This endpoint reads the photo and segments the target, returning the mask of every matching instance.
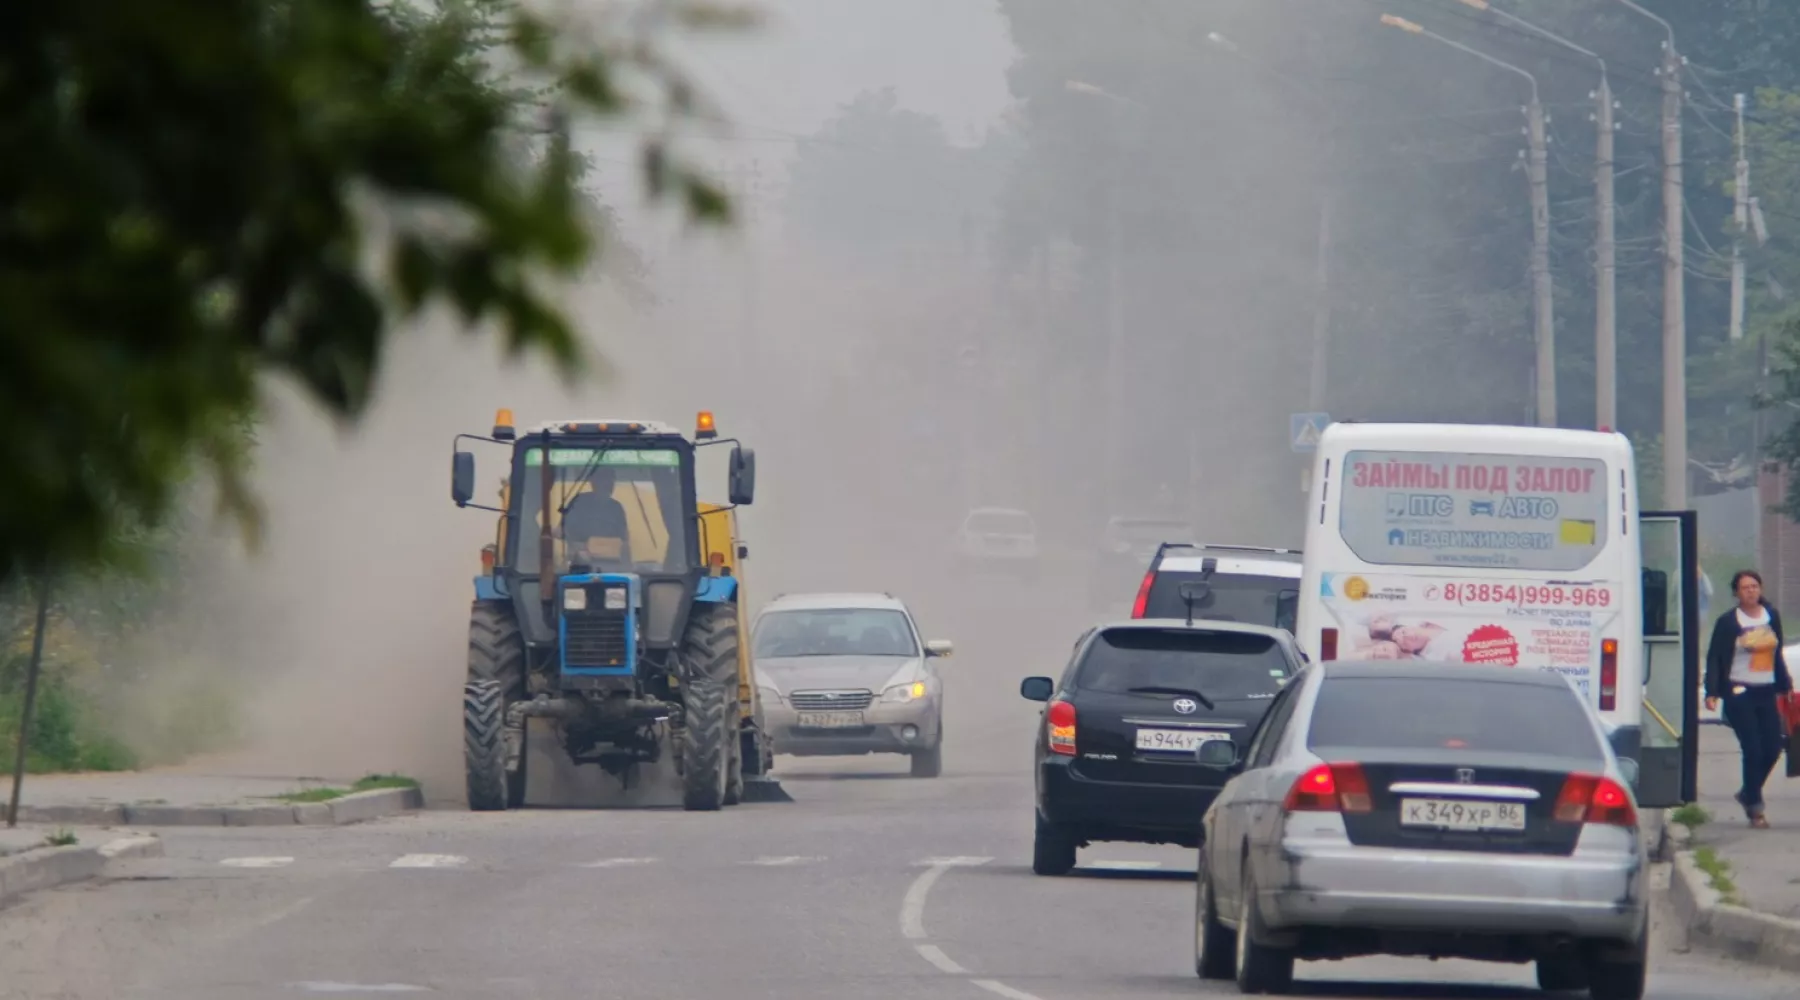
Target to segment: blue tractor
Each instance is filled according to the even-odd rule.
[[[547,721],[571,762],[596,765],[628,785],[640,766],[671,757],[688,810],[715,810],[747,799],[790,801],[769,776],[772,754],[740,636],[744,630],[739,569],[746,551],[736,542],[734,508],[753,502],[755,455],[735,441],[719,439],[710,413],[702,412],[691,440],[673,427],[646,420],[553,421],[520,433],[509,410],[500,410],[491,436],[457,435],[451,496],[457,505],[498,513],[497,540],[483,551],[483,571],[474,581],[463,719],[468,801],[474,811],[501,810],[523,806],[527,776],[526,729],[529,718]],[[505,446],[509,463],[497,507],[475,503],[475,455],[461,448],[465,440]],[[699,449],[729,443],[728,506],[698,503],[695,472]]]

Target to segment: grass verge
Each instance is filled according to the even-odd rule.
[[[1720,857],[1712,847],[1704,846],[1695,849],[1694,858],[1697,867],[1706,874],[1711,887],[1720,894],[1722,902],[1734,905],[1742,905],[1737,895],[1737,887],[1730,876],[1731,868],[1729,862]]]
[[[54,847],[69,846],[77,844],[79,839],[76,834],[66,829],[59,829],[45,837],[46,846]]]
[[[299,790],[274,797],[280,800],[295,803],[310,803],[325,802],[354,793],[386,789],[407,789],[420,787],[416,780],[405,776],[390,774],[371,774],[357,781],[348,788],[322,787]]]
[[[1689,803],[1681,806],[1672,811],[1669,818],[1670,822],[1686,827],[1691,832],[1697,831],[1699,827],[1711,822],[1712,816],[1707,810],[1696,804]]]

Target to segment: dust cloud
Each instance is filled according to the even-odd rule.
[[[1192,51],[1207,26],[1191,5],[1146,4],[1135,22],[1091,4],[1004,4],[995,12],[1033,46],[994,51],[983,73],[1010,74],[1015,108],[977,136],[952,138],[903,103],[865,101],[820,128],[833,136],[791,136],[771,191],[742,191],[748,221],[730,238],[672,237],[622,204],[630,236],[645,248],[660,304],[637,312],[593,291],[576,304],[584,330],[618,366],[611,384],[570,390],[539,365],[506,366],[491,345],[435,325],[396,342],[376,407],[354,432],[342,432],[282,393],[259,454],[268,525],[265,550],[230,573],[242,671],[253,678],[245,749],[232,766],[338,778],[389,770],[418,776],[435,799],[461,798],[459,702],[471,584],[493,515],[455,509],[448,498],[451,435],[485,431],[501,405],[525,424],[573,415],[640,416],[686,426],[700,407],[759,453],[758,503],[743,515],[752,606],[780,591],[889,590],[913,604],[926,634],[958,643],[946,668],[949,773],[1020,763],[1034,710],[1016,696],[1020,676],[1057,673],[1085,623],[1125,612],[1132,594],[1093,603],[1083,579],[1107,516],[1186,516],[1205,540],[1254,544],[1298,543],[1301,460],[1288,450],[1286,414],[1307,408],[1309,340],[1315,322],[1318,189],[1325,161],[1316,134],[1240,63]],[[1039,524],[1044,564],[1033,581],[970,576],[954,568],[954,538],[965,512],[982,504],[1027,509]],[[1244,44],[1281,37],[1295,6],[1218,3],[1206,9]],[[765,60],[754,83],[761,94],[825,86],[788,62]],[[715,148],[723,176],[743,176],[743,148]],[[1109,434],[1108,358],[1119,373],[1118,431]],[[710,454],[701,493],[718,496],[724,455]],[[481,492],[497,489],[498,457],[481,454]],[[845,106],[882,81],[836,82]],[[1084,54],[1094,32],[1119,36]],[[784,3],[789,19],[805,18],[806,4]]]

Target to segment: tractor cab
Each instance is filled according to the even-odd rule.
[[[691,439],[672,426],[646,420],[605,419],[550,422],[520,431],[514,428],[510,411],[500,410],[491,437],[461,436],[511,447],[499,508],[497,538],[476,582],[477,597],[512,602],[528,650],[560,650],[559,688],[604,690],[629,687],[642,658],[657,659],[680,643],[693,603],[732,599],[735,588],[705,536],[710,520],[700,515],[696,486],[697,453],[713,444],[729,444],[729,503],[750,504],[754,490],[754,455],[733,441],[720,441],[710,412],[701,412]],[[452,497],[459,506],[475,508],[475,457],[470,451],[455,451]]]

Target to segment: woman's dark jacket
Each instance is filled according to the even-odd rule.
[[[1736,643],[1743,630],[1737,620],[1738,605],[1734,605],[1716,619],[1709,642],[1705,659],[1704,692],[1706,697],[1723,697],[1729,689],[1731,668],[1736,650]],[[1776,610],[1765,601],[1762,606],[1768,613],[1770,627],[1777,637],[1777,646],[1775,652],[1775,688],[1777,692],[1786,693],[1792,690],[1791,674],[1785,656],[1785,634],[1780,616]]]

